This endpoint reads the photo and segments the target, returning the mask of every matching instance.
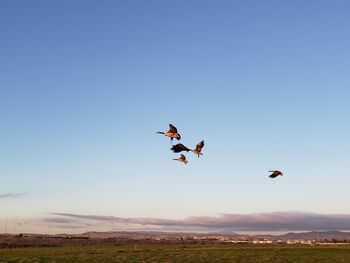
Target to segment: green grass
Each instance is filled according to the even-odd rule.
[[[78,262],[139,262],[181,262],[189,263],[194,262],[247,262],[251,263],[258,262],[281,262],[285,263],[292,262],[315,262],[319,263],[326,262],[350,262],[350,246],[328,247],[321,246],[283,245],[236,245],[232,244],[214,245],[189,245],[145,244],[127,244],[118,246],[76,246],[48,248],[24,248],[0,249],[0,262],[57,262],[67,262],[71,263]]]

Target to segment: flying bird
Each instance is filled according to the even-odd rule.
[[[180,153],[178,152],[187,151],[185,152],[191,151],[195,154],[199,156],[202,155],[201,151],[204,146],[204,141],[202,141],[197,144],[195,149],[193,150],[188,148],[184,145],[180,143],[172,146],[171,150],[175,153]]]
[[[198,155],[199,158],[200,155],[204,155],[201,153],[201,151],[204,146],[204,140],[203,140],[197,144],[195,149],[191,151],[195,154]]]
[[[272,173],[273,174],[269,175],[270,178],[274,178],[278,176],[282,176],[284,174],[282,172],[277,170],[272,170],[274,171],[268,171]]]
[[[174,153],[178,153],[184,151],[189,152],[187,151],[192,151],[192,150],[188,148],[184,145],[180,143],[179,144],[173,145],[171,149]]]
[[[179,158],[177,159],[172,159],[174,160],[178,160],[176,161],[182,162],[186,164],[189,162],[187,161],[185,155],[181,154]]]
[[[163,134],[168,137],[170,137],[171,141],[171,143],[174,138],[176,138],[178,140],[182,139],[181,138],[180,134],[178,132],[176,127],[171,124],[169,124],[169,128],[168,132],[164,132],[158,131],[157,134]]]

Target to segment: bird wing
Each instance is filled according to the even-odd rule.
[[[178,133],[177,128],[171,124],[169,124],[169,131],[167,132]]]
[[[203,140],[196,145],[196,150],[199,151],[204,147],[204,141]]]
[[[180,159],[185,160],[186,160],[186,159],[185,155],[181,154],[180,157]]]
[[[189,149],[185,146],[182,144],[175,144],[177,145],[173,145],[171,149],[173,152],[178,153],[182,151],[189,151]]]

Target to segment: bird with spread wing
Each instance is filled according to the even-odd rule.
[[[195,149],[191,151],[195,154],[198,155],[199,158],[200,155],[204,155],[201,153],[201,151],[204,146],[204,140],[203,140],[197,144]]]
[[[181,137],[179,133],[178,133],[177,129],[174,125],[170,124],[169,125],[169,130],[166,132],[158,131],[157,134],[162,134],[168,137],[170,137],[171,141],[171,143],[174,138],[180,141]]]
[[[179,158],[175,159],[172,160],[178,160],[176,161],[182,162],[186,164],[188,163],[187,159],[186,159],[185,155],[181,154]]]
[[[273,173],[268,176],[271,178],[275,178],[279,176],[282,176],[284,174],[282,172],[277,170],[272,170],[274,171],[270,171],[268,172]]]
[[[171,150],[175,153],[180,153],[178,152],[187,151],[185,152],[191,151],[195,154],[199,156],[202,155],[201,151],[204,146],[204,142],[203,140],[197,144],[195,149],[193,150],[190,149],[184,145],[180,143],[172,146]]]

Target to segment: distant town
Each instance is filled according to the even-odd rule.
[[[36,234],[0,234],[0,248],[23,247],[30,247],[34,246],[43,247],[73,245],[88,245],[105,244],[120,245],[124,243],[154,243],[177,244],[201,244],[214,243],[247,244],[283,244],[326,245],[341,245],[350,244],[350,232],[332,231],[293,233],[289,233],[282,235],[244,235],[240,234],[186,233],[153,232],[89,232],[71,235],[65,234],[54,235]]]

